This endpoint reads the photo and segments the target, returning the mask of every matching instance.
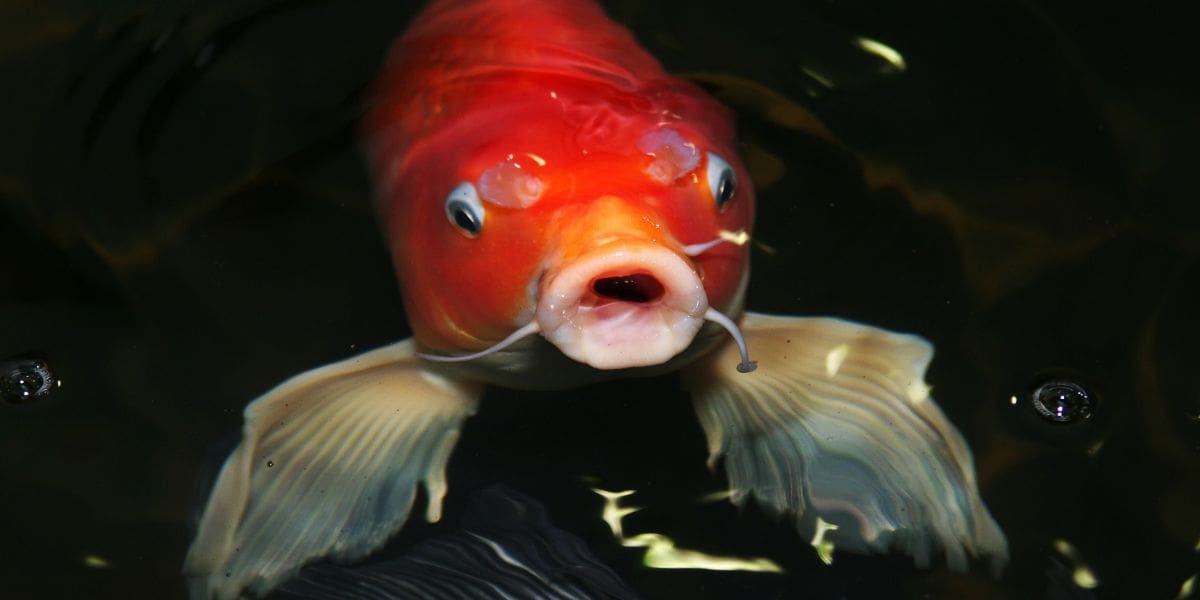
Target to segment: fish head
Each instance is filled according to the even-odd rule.
[[[424,139],[419,151],[408,152],[396,187],[414,195],[386,207],[395,260],[415,338],[430,353],[453,354],[488,348],[520,328],[537,332],[569,358],[602,370],[663,364],[691,345],[710,310],[740,310],[749,256],[742,243],[753,218],[753,194],[747,174],[732,150],[732,128],[724,108],[686,83],[673,81],[675,88],[652,94],[631,95],[627,101],[569,102],[560,94],[546,94],[540,103],[527,98],[513,106],[491,106],[489,119],[474,119],[469,127]]]

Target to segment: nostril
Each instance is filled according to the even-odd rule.
[[[654,276],[647,274],[630,274],[617,276],[600,278],[593,281],[592,286],[593,291],[599,296],[620,301],[635,303],[645,303],[654,301],[662,297],[666,291],[663,286]]]

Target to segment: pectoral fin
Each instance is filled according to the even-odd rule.
[[[245,589],[261,595],[308,562],[322,556],[345,560],[360,558],[380,545],[406,522],[419,483],[424,486],[428,500],[425,517],[437,521],[446,489],[444,469],[464,419],[474,413],[481,386],[450,381],[425,370],[408,340],[293,377],[246,407],[242,440],[223,466],[207,504],[184,566],[194,598],[235,598]]]
[[[964,570],[969,556],[990,557],[996,571],[1007,562],[1007,541],[980,498],[969,448],[930,397],[923,376],[932,355],[932,347],[922,339],[836,319],[780,317],[747,313],[741,326],[759,369],[753,373],[737,373],[738,353],[731,343],[710,361],[691,367],[687,377],[710,448],[710,466],[723,456],[734,502],[740,505],[750,496],[770,512],[795,514],[798,524],[811,524],[818,516],[841,527],[833,536],[838,548],[883,551],[894,545],[903,548],[921,566],[927,566],[934,551],[941,548],[951,569]]]

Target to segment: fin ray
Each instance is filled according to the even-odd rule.
[[[902,546],[921,567],[927,565],[934,550],[941,549],[951,569],[965,570],[968,556],[991,557],[996,570],[1007,561],[1007,541],[979,497],[970,449],[930,397],[923,376],[933,354],[931,346],[921,338],[836,319],[781,317],[747,313],[741,325],[761,367],[756,373],[737,373],[738,351],[729,343],[709,361],[689,368],[687,380],[693,391],[697,414],[709,442],[710,465],[723,458],[734,502],[740,505],[752,497],[769,512],[795,514],[798,526],[818,516],[845,526],[847,514],[853,521],[832,536],[840,545],[861,550],[885,551],[892,545]]]
[[[428,519],[436,520],[446,488],[444,471],[463,420],[473,414],[482,386],[445,380],[424,370],[408,340],[295,376],[247,406],[242,440],[221,469],[185,562],[194,598],[236,598],[244,589],[263,594],[307,562],[321,557],[353,561],[379,546],[406,522],[419,485],[426,489]]]

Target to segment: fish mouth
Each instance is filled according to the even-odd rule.
[[[652,241],[619,238],[607,240],[572,260],[547,271],[543,279],[534,318],[543,337],[572,359],[600,369],[615,369],[656,365],[667,361],[688,347],[703,324],[708,304],[702,283],[690,261],[675,251]]]

